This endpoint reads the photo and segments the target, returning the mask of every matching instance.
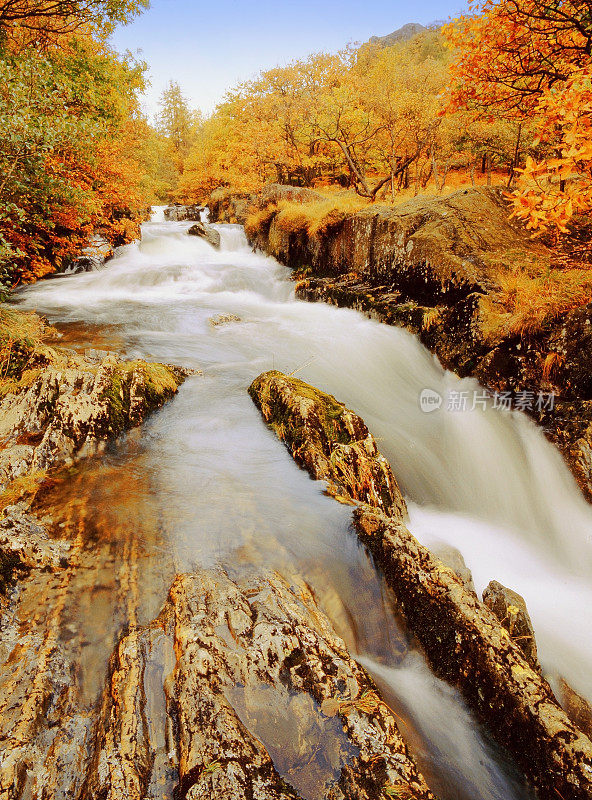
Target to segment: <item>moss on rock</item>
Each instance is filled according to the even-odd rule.
[[[405,502],[386,459],[380,454],[375,441],[361,418],[332,396],[315,388],[296,378],[274,371],[261,374],[250,386],[248,392],[270,426],[289,449],[297,463],[306,468],[314,478],[327,481],[327,492],[345,503],[365,502],[381,509],[389,515],[405,516],[406,512]]]

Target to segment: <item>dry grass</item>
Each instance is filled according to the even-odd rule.
[[[276,222],[281,229],[287,232],[305,231],[309,236],[320,234],[343,221],[346,217],[368,206],[369,202],[365,199],[349,193],[341,193],[324,199],[301,204],[285,202],[280,203],[276,218]]]
[[[340,192],[336,194],[328,193],[323,199],[302,203],[286,201],[281,201],[277,204],[271,204],[251,214],[246,221],[245,229],[248,236],[254,236],[257,232],[267,230],[273,219],[279,229],[286,233],[305,233],[310,236],[318,235],[338,224],[348,216],[369,205],[369,201],[352,193]]]
[[[537,272],[532,269],[524,268],[499,274],[497,280],[499,288],[480,298],[480,328],[487,342],[494,344],[508,337],[533,335],[543,330],[545,326],[577,307],[592,302],[592,269],[577,268],[561,270],[550,269],[545,272]]]
[[[45,360],[53,353],[45,344],[45,339],[55,333],[39,316],[33,313],[25,313],[3,306],[0,310],[0,388],[6,381],[18,381],[27,369],[34,366],[39,359]]]

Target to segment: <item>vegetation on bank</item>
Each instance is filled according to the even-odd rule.
[[[150,204],[166,199],[178,180],[175,170],[177,107],[184,102],[173,85],[163,97],[163,117],[155,129],[141,112],[139,96],[144,87],[145,65],[110,48],[108,36],[115,24],[126,22],[148,5],[146,0],[93,0],[89,2],[52,3],[45,0],[10,0],[0,4],[0,294],[21,281],[32,281],[64,266],[83,249],[91,234],[98,232],[116,246],[135,239]]]

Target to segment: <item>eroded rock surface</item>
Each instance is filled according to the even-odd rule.
[[[179,770],[178,798],[312,798],[378,798],[390,786],[419,799],[433,797],[408,754],[391,711],[380,699],[367,674],[355,663],[319,608],[308,586],[298,577],[288,581],[274,573],[237,584],[221,573],[205,572],[177,577],[158,625],[171,637],[176,657],[174,669],[165,682],[170,741],[168,745]],[[130,797],[142,797],[148,783],[154,748],[143,720],[141,690],[142,649],[155,633],[154,626],[143,633],[134,633],[120,644],[107,695],[111,713],[103,716],[97,741],[102,748],[94,762],[108,766],[97,783],[94,777],[88,781],[88,796],[115,797],[113,775]]]
[[[399,503],[391,504],[390,518],[382,510],[388,506],[375,491],[354,513],[355,527],[383,572],[409,627],[421,644],[435,672],[460,690],[471,707],[487,725],[498,741],[512,753],[538,791],[541,798],[567,797],[576,800],[592,798],[592,742],[570,719],[557,702],[548,684],[527,660],[523,652],[494,613],[482,603],[457,574],[418,542],[404,525],[404,507]],[[297,461],[315,477],[321,476],[328,481],[340,480],[340,472],[327,454],[320,421],[328,418],[324,408],[327,396],[304,383],[277,373],[264,373],[252,383],[250,392],[266,420],[288,446]],[[339,417],[344,408],[331,397],[329,407]],[[350,484],[341,483],[342,490],[348,491]]]
[[[374,438],[369,432],[363,420],[333,397],[295,378],[276,371],[261,374],[250,386],[249,393],[265,419],[291,452],[297,463],[306,468],[315,479],[327,481],[328,493],[345,502],[362,501],[382,509],[388,514],[406,515],[406,505],[389,464],[379,451]]]
[[[197,800],[203,798],[270,800],[375,800],[384,796],[434,800],[401,738],[394,713],[382,701],[368,675],[353,660],[302,578],[271,573],[235,582],[219,571],[211,570],[177,576],[164,609],[152,624],[132,630],[116,646],[95,724],[71,714],[65,685],[58,691],[66,672],[58,653],[48,655],[45,679],[53,682],[60,728],[48,729],[44,737],[36,736],[34,714],[43,715],[43,697],[29,708],[29,723],[3,742],[4,755],[0,778],[0,797],[10,800],[21,796],[25,774],[29,790],[48,800],[67,797],[71,800]]]
[[[149,412],[160,406],[175,393],[187,373],[174,367],[140,361],[123,362],[110,355],[99,363],[73,354],[64,354],[59,362],[28,370],[11,386],[5,386],[0,406],[0,491],[4,491],[13,480],[35,473],[42,473],[51,467],[69,465],[77,458],[96,452],[106,440],[141,422]]]
[[[63,567],[71,548],[68,543],[50,538],[44,525],[33,515],[29,513],[25,503],[19,503],[5,509],[0,522],[0,597],[5,594],[7,589],[16,579],[24,576],[33,569],[57,570]]]

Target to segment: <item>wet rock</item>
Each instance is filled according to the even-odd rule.
[[[460,690],[468,704],[488,727],[497,740],[512,753],[543,799],[550,800],[559,796],[573,800],[589,800],[592,796],[592,742],[570,719],[557,702],[549,685],[526,659],[521,649],[491,610],[470,591],[456,573],[417,541],[404,525],[405,506],[400,503],[384,503],[378,491],[367,493],[368,505],[360,504],[353,514],[356,530],[380,567],[411,632],[416,636],[435,672]],[[332,398],[295,379],[274,372],[264,374],[254,381],[249,391],[265,418],[301,464],[313,475],[329,481],[341,481],[340,470],[333,459],[327,458],[323,440],[333,440],[333,428],[323,437],[324,420],[341,417],[344,407]],[[356,417],[355,426],[369,436],[363,422]],[[330,413],[323,412],[323,405],[327,405]],[[389,508],[390,518],[382,509]]]
[[[175,204],[164,209],[164,218],[168,221],[201,221],[201,213],[205,210],[203,206],[195,205],[185,205]]]
[[[443,542],[431,546],[430,549],[438,559],[439,558],[446,566],[450,567],[461,581],[466,589],[475,593],[475,588],[471,571],[467,566],[462,553],[456,548]]]
[[[283,578],[275,572],[236,583],[220,572],[203,571],[196,574],[177,576],[160,619],[148,628],[136,630],[122,640],[113,659],[96,738],[96,749],[81,798],[143,798],[150,782],[157,750],[155,736],[166,739],[166,748],[178,779],[175,798],[217,798],[262,800],[311,797],[333,800],[376,800],[390,788],[418,800],[433,798],[409,755],[391,710],[382,702],[369,676],[355,663],[319,608],[308,586],[298,577]],[[175,657],[162,685],[166,700],[166,718],[157,721],[148,717],[144,687],[146,663],[157,636],[169,638],[169,653]],[[165,729],[154,731],[158,721]]]
[[[76,459],[99,451],[107,439],[141,423],[148,413],[162,405],[176,393],[186,374],[183,370],[143,361],[123,362],[111,355],[98,362],[65,352],[55,356],[54,363],[25,372],[19,380],[10,385],[0,402],[0,440],[5,443],[0,451],[0,492],[5,491],[10,482],[27,475],[42,474],[50,468],[72,464]]]
[[[99,234],[96,234],[91,237],[87,246],[81,251],[80,255],[73,260],[65,271],[68,273],[76,273],[96,270],[103,266],[114,254],[114,247],[109,241]]]
[[[47,569],[55,571],[63,567],[70,549],[69,543],[50,539],[45,528],[34,515],[27,513],[26,504],[22,503],[5,508],[3,516],[0,520],[0,596],[4,595],[9,587],[15,580],[24,576],[33,569]]]
[[[569,717],[574,723],[579,728],[592,740],[592,706],[586,699],[579,694],[563,679],[561,679],[558,694],[561,704]]]
[[[496,616],[513,639],[519,646],[523,652],[529,664],[535,669],[540,671],[540,666],[538,662],[536,641],[534,629],[523,596],[495,581],[491,581],[483,592],[483,602]]]
[[[212,227],[201,222],[198,222],[191,227],[188,232],[189,235],[202,238],[209,244],[216,249],[220,249],[220,233]]]
[[[240,317],[234,314],[220,314],[210,318],[209,323],[214,327],[231,323],[236,322],[240,322],[242,321]]]
[[[568,797],[575,800],[592,798],[592,742],[570,719],[557,703],[549,686],[531,665],[494,614],[471,593],[467,592],[458,576],[420,544],[399,520],[391,519],[368,507],[360,507],[354,514],[357,531],[383,570],[388,584],[393,590],[409,627],[419,640],[435,672],[460,690],[471,708],[476,711],[498,741],[512,753],[542,798]]]
[[[366,502],[384,510],[386,514],[406,515],[406,504],[388,463],[378,450],[376,443],[362,419],[333,397],[295,378],[272,370],[257,377],[249,388],[249,394],[270,426],[289,449],[297,463],[306,468],[315,479],[327,481],[327,492],[342,502],[351,503],[358,501]]]

